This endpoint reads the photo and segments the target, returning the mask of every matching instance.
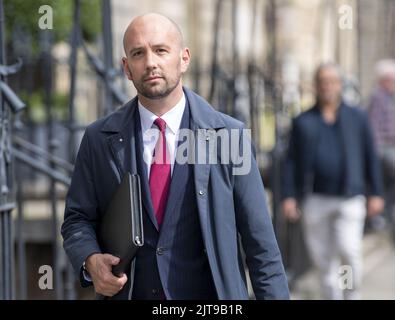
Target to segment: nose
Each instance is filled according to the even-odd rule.
[[[150,70],[153,69],[155,69],[157,67],[157,63],[155,55],[151,50],[149,50],[146,55],[146,68]]]

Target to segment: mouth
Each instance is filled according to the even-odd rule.
[[[144,82],[145,80],[145,82],[149,82],[153,81],[152,82],[163,78],[159,76],[152,76],[145,78]]]

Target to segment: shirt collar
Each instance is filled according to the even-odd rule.
[[[175,134],[177,133],[180,127],[182,118],[185,108],[186,101],[184,92],[179,102],[172,108],[167,112],[160,117],[165,121],[168,128]],[[148,129],[152,128],[154,122],[158,117],[141,104],[138,100],[138,105],[140,117],[142,132],[145,133]]]

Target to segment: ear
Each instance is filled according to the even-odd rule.
[[[182,73],[186,72],[189,66],[191,57],[189,48],[186,47],[182,49],[181,60],[181,71]]]
[[[122,58],[122,63],[124,72],[128,79],[132,81],[133,79],[132,74],[129,68],[127,58],[125,57]]]

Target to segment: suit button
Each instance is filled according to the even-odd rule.
[[[163,255],[164,251],[164,248],[160,247],[159,248],[158,247],[156,251],[157,255]]]
[[[199,190],[199,195],[204,195],[204,191],[203,190]]]

